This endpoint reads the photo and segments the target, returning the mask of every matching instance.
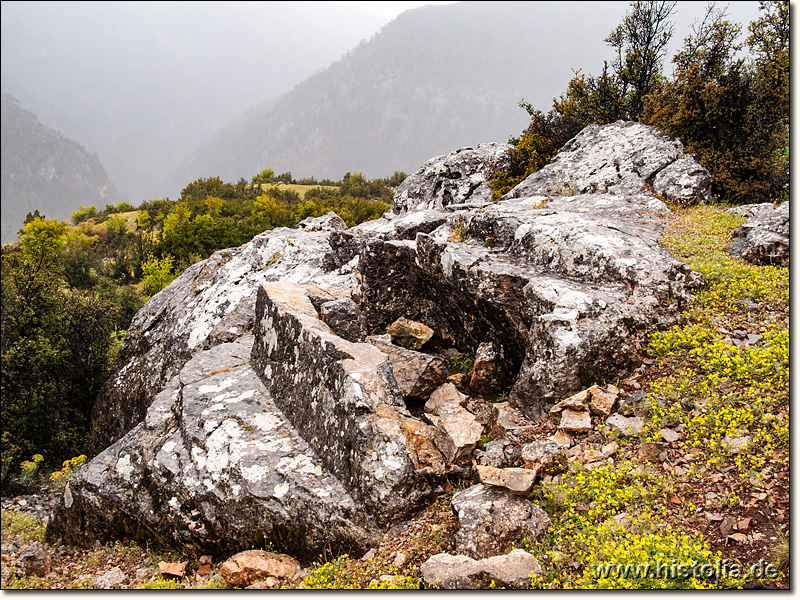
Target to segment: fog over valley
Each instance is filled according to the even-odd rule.
[[[627,2],[470,2],[423,6],[404,12],[393,20],[344,3],[318,2],[2,2],[2,55],[3,127],[3,242],[12,241],[30,207],[42,208],[48,217],[68,218],[78,205],[126,200],[136,205],[151,198],[177,197],[184,186],[197,178],[219,176],[227,182],[250,177],[266,167],[298,177],[340,178],[347,172],[363,172],[366,177],[385,177],[396,171],[414,172],[426,159],[459,147],[506,140],[524,129],[529,117],[517,104],[522,98],[546,112],[577,70],[597,75],[613,53],[604,40],[628,8]],[[670,57],[704,9],[704,3],[679,2]],[[92,162],[92,177],[72,174],[81,183],[65,187],[51,183],[61,166]],[[745,24],[758,16],[758,2],[737,2],[730,5],[730,19]],[[88,158],[55,160],[47,148],[55,148],[56,133]],[[13,128],[7,121],[13,114],[18,121]],[[48,190],[37,189],[49,177]]]

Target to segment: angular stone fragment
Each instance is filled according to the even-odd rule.
[[[554,414],[559,413],[566,409],[577,411],[581,411],[586,410],[588,401],[590,397],[590,388],[577,393],[572,396],[557,403],[549,410],[550,414]]]
[[[641,444],[638,453],[640,459],[650,461],[655,461],[666,448],[665,444],[658,442],[646,442]]]
[[[447,469],[443,455],[436,445],[437,433],[436,429],[416,419],[402,419],[400,427],[407,441],[410,457],[418,474],[428,474],[443,475]]]
[[[482,451],[476,451],[475,454],[479,464],[492,467],[499,468],[507,467],[508,459],[504,450],[509,444],[508,440],[495,440],[487,443]]]
[[[644,418],[640,417],[625,417],[616,413],[611,415],[606,419],[605,424],[621,435],[628,437],[639,435],[644,426]]]
[[[170,562],[160,561],[158,564],[160,574],[165,575],[170,577],[181,578],[185,576],[186,568],[188,563],[184,561],[175,563]]]
[[[491,342],[487,342],[481,344],[477,349],[469,385],[470,389],[480,394],[491,394],[499,392],[501,388],[498,369],[500,365],[497,353]]]
[[[37,542],[33,542],[24,550],[19,555],[14,564],[14,572],[17,577],[45,577],[49,574],[51,567],[51,558],[49,552],[41,545]]]
[[[552,474],[562,469],[566,464],[566,454],[556,441],[549,440],[540,440],[529,443],[523,446],[521,452],[523,463],[526,469],[531,469],[541,474],[546,473]]]
[[[725,450],[732,454],[738,454],[747,450],[750,446],[752,442],[752,438],[749,436],[726,436],[721,440],[720,444]]]
[[[534,485],[538,471],[525,468],[512,467],[510,468],[497,468],[478,464],[477,469],[481,483],[504,488],[514,493],[521,494],[526,494],[530,492]]]
[[[446,404],[441,407],[437,427],[436,445],[442,453],[447,461],[452,463],[471,452],[482,436],[483,428],[469,411],[460,406],[452,404]]]
[[[617,399],[617,395],[607,392],[602,391],[601,389],[595,386],[592,390],[591,395],[591,399],[589,407],[593,413],[606,418],[610,414]]]
[[[529,553],[521,549],[513,549],[508,554],[491,557],[481,561],[498,587],[518,589],[525,589],[531,585],[531,575],[542,575],[542,569],[537,559]]]
[[[464,407],[467,402],[467,397],[459,391],[453,383],[446,382],[431,393],[430,397],[424,407],[425,412],[438,415],[441,407],[446,404],[454,404]]]
[[[479,560],[462,555],[437,554],[429,558],[420,568],[425,587],[437,589],[484,589],[492,586],[500,588],[525,589],[531,584],[531,575],[541,575],[542,569],[535,557],[521,549],[514,549],[506,555],[501,555]]]
[[[475,415],[477,421],[488,430],[491,426],[492,422],[492,404],[486,401],[482,398],[478,397],[476,398],[468,398],[465,408]]]
[[[403,397],[408,398],[426,398],[447,379],[449,368],[447,361],[439,357],[426,354],[384,342],[379,337],[371,337],[367,340],[378,348],[389,357],[393,375]]]
[[[611,442],[601,447],[601,458],[605,459],[609,458],[615,454],[620,446],[615,442]]]
[[[121,568],[117,566],[107,571],[96,578],[94,586],[97,589],[121,589],[128,583],[129,579],[127,575],[123,572]]]
[[[402,317],[390,325],[388,332],[392,338],[392,342],[402,347],[412,350],[419,350],[433,337],[434,331],[425,324],[409,320],[404,317]]]
[[[456,551],[476,559],[489,557],[505,552],[511,544],[525,536],[534,541],[552,525],[549,516],[540,507],[523,497],[501,488],[478,484],[454,495],[452,501],[453,506],[457,513],[460,527],[456,535]]]
[[[364,318],[355,302],[351,298],[328,301],[320,305],[320,317],[331,329],[335,334],[351,342],[363,342],[367,334],[366,324]]]
[[[557,444],[559,448],[564,449],[568,449],[572,444],[572,439],[567,433],[560,429],[558,429],[554,435],[549,438]]]
[[[229,585],[245,587],[271,577],[290,580],[294,578],[300,569],[300,564],[294,559],[289,556],[260,550],[251,550],[238,553],[223,563],[221,567],[221,575]]]
[[[675,442],[680,439],[680,435],[675,430],[668,428],[662,428],[659,432],[664,440],[669,443]]]
[[[490,580],[488,573],[479,565],[479,561],[464,555],[454,555],[441,553],[432,556],[421,565],[420,571],[426,588],[441,589],[481,589],[489,586]]]
[[[531,422],[507,402],[497,403],[492,405],[492,420],[491,433],[494,439],[504,439],[510,431],[515,431],[521,428],[531,426]]]
[[[559,425],[559,428],[565,431],[579,433],[583,433],[591,431],[592,427],[591,422],[591,414],[587,411],[576,411],[569,409],[565,409],[562,413],[561,421]]]

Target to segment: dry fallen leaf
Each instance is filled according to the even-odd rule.
[[[746,543],[749,541],[748,540],[747,536],[741,533],[733,533],[728,536],[728,538],[738,542],[741,543]]]

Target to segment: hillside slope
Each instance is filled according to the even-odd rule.
[[[516,105],[522,97],[545,109],[564,88],[576,65],[597,64],[610,52],[597,32],[610,31],[627,6],[622,2],[608,3],[600,8],[569,3],[535,2],[473,2],[427,7],[407,11],[327,69],[307,79],[273,105],[254,112],[214,137],[208,144],[184,160],[167,181],[164,188],[174,195],[186,181],[213,175],[231,181],[251,176],[267,166],[279,172],[290,170],[294,175],[339,178],[348,171],[360,171],[369,177],[383,177],[397,170],[412,171],[433,154],[444,154],[457,147],[492,141],[504,141],[524,128],[529,117]]]
[[[50,218],[67,219],[80,204],[102,206],[119,203],[120,196],[96,154],[92,155],[79,143],[43,125],[33,113],[22,108],[13,96],[2,93],[2,108],[2,243],[16,240],[16,233],[22,226],[27,213],[36,210]]]
[[[2,2],[2,91],[13,94],[44,123],[98,153],[117,187],[135,203],[163,195],[156,186],[183,155],[194,150],[220,128],[248,108],[279,96],[320,68],[324,68],[384,24],[386,19],[331,2]]]

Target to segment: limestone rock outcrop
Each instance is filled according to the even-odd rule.
[[[301,558],[324,548],[365,552],[388,527],[411,516],[449,473],[462,473],[487,426],[505,431],[527,427],[531,419],[547,414],[552,403],[600,381],[613,379],[635,367],[641,342],[652,329],[671,325],[701,278],[657,245],[669,208],[642,186],[684,159],[677,142],[651,152],[630,142],[631,124],[599,134],[591,129],[584,136],[638,177],[641,183],[600,184],[587,174],[585,194],[530,196],[524,187],[497,203],[490,203],[490,180],[509,158],[503,144],[483,145],[434,159],[398,187],[393,210],[381,218],[345,230],[333,215],[305,222],[303,228],[266,231],[242,247],[220,251],[191,267],[147,303],[134,319],[120,353],[118,366],[94,408],[95,445],[104,450],[73,475],[48,526],[47,540],[79,544],[145,535],[189,553],[231,554],[271,542],[275,548]],[[491,349],[492,381],[428,414],[422,408],[448,376],[446,350],[474,356],[478,348]],[[519,528],[486,530],[488,514],[477,502],[464,517],[458,550],[478,558],[496,555]],[[398,347],[384,337],[390,325],[401,317],[423,323],[434,331],[423,353]],[[535,537],[547,523],[528,500],[501,488],[479,486],[482,495],[500,494],[538,524],[525,531]],[[510,400],[490,423],[488,405],[477,394],[510,389]],[[404,383],[410,352],[428,361],[413,385]],[[499,455],[486,458],[486,467],[507,468],[512,459],[502,447]],[[687,182],[686,197],[703,197],[703,177]],[[485,538],[468,540],[466,522]]]
[[[315,284],[328,290],[349,290],[355,283],[352,264],[330,273],[322,269],[323,258],[330,249],[328,242],[331,231],[302,232],[294,229],[278,228],[258,235],[243,247],[218,251],[209,258],[189,267],[169,286],[152,297],[134,318],[119,354],[116,371],[103,388],[93,410],[94,437],[92,446],[98,451],[119,439],[143,419],[149,405],[167,383],[195,353],[252,333],[255,320],[255,301],[258,287],[262,282],[276,281]],[[326,301],[348,296],[343,292],[337,295],[327,294]]]
[[[264,545],[265,539],[302,557],[331,543],[343,549],[361,549],[374,541],[375,523],[336,478],[326,470],[320,458],[281,412],[249,364],[254,337],[250,336],[197,353],[155,398],[142,422],[73,475],[47,531],[48,538],[80,546],[88,539],[106,541],[148,533],[159,543],[201,554],[223,554]]]
[[[441,209],[452,204],[491,202],[491,182],[496,172],[508,169],[511,163],[508,153],[509,145],[499,143],[485,143],[472,148],[461,148],[445,155],[432,158],[413,175],[409,177],[397,188],[392,209],[395,213],[428,209]]]
[[[731,212],[750,217],[732,232],[732,238],[728,249],[730,253],[756,265],[769,265],[788,266],[790,255],[789,238],[790,234],[789,217],[789,202],[785,202],[776,207],[769,203],[732,208]]]
[[[566,195],[608,193],[625,195],[647,193],[647,186],[675,204],[688,205],[711,200],[711,174],[691,156],[684,154],[681,141],[662,135],[655,128],[635,122],[619,121],[608,125],[589,125],[563,147],[550,163],[530,176],[507,194],[505,199],[539,195]]]

